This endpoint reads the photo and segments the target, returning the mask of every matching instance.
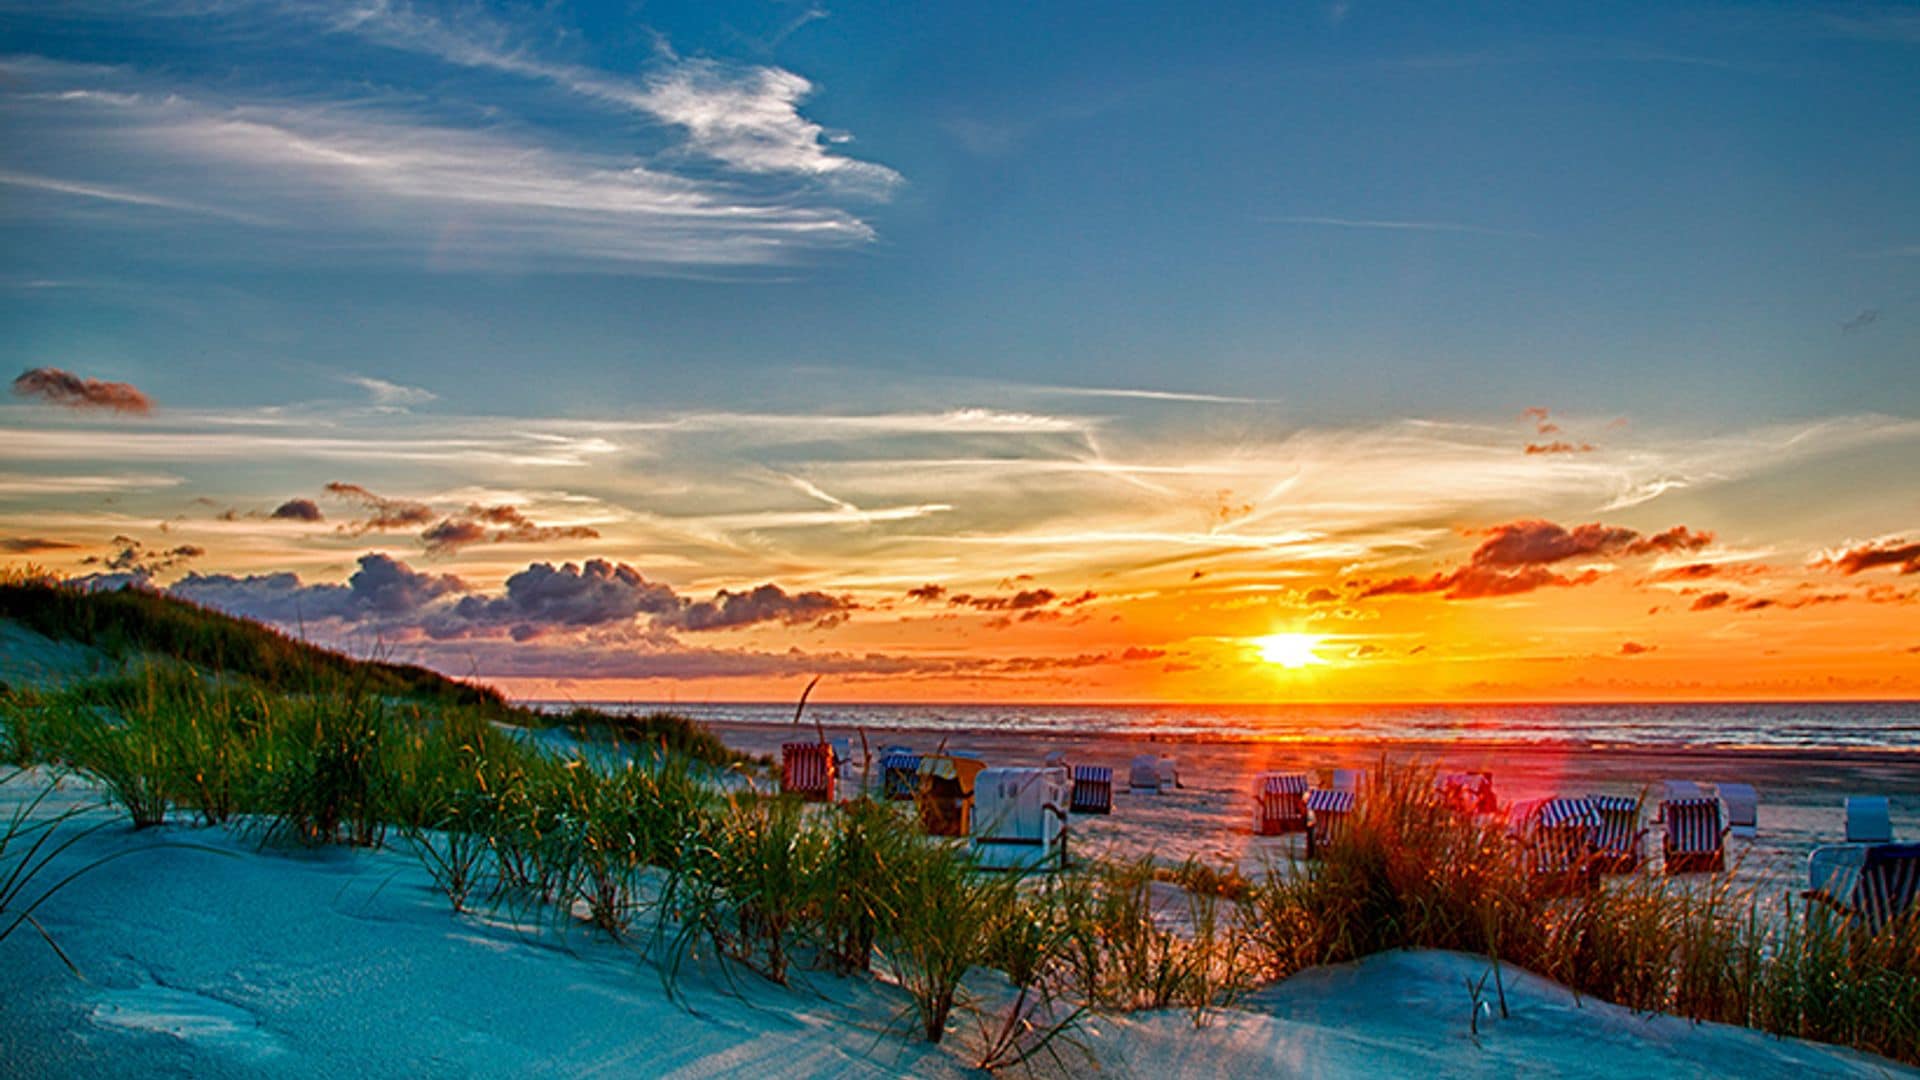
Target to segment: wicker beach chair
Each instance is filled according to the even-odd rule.
[[[1305,832],[1308,827],[1306,796],[1310,784],[1305,774],[1293,773],[1264,772],[1255,777],[1252,788],[1253,831],[1257,835],[1266,836]]]
[[[1129,773],[1129,790],[1135,792],[1158,793],[1161,789],[1161,780],[1158,767],[1158,760],[1154,755],[1136,755],[1131,762]]]
[[[1073,814],[1111,815],[1113,804],[1113,769],[1105,766],[1080,765],[1072,768],[1073,784],[1070,809]]]
[[[1732,836],[1748,839],[1757,836],[1759,796],[1753,786],[1745,783],[1723,782],[1714,786],[1726,811],[1728,828]]]
[[[971,849],[977,864],[983,868],[1023,870],[1065,868],[1070,789],[1065,769],[1056,767],[1002,767],[985,769],[977,775],[974,791],[974,809],[970,825]]]
[[[1641,798],[1630,796],[1590,795],[1588,801],[1595,813],[1596,819],[1591,838],[1595,868],[1602,873],[1628,874],[1638,867],[1641,860],[1645,830],[1640,824]]]
[[[920,785],[919,768],[922,756],[909,750],[893,748],[884,753],[880,760],[882,797],[887,800],[900,801],[915,799]]]
[[[1727,831],[1722,823],[1721,804],[1716,797],[1701,797],[1663,800],[1661,818],[1664,827],[1663,848],[1665,872],[1669,874],[1722,871],[1725,866],[1725,839]]]
[[[1546,895],[1563,895],[1597,885],[1599,873],[1592,837],[1602,820],[1588,797],[1557,797],[1539,800],[1516,808],[1514,827],[1522,848],[1525,865],[1535,889]]]
[[[1920,909],[1920,844],[1843,844],[1817,846],[1809,856],[1810,890],[1803,895],[1858,920],[1861,927],[1869,933],[1877,932],[1887,923]]]
[[[1307,858],[1316,858],[1331,844],[1336,842],[1344,832],[1357,803],[1357,793],[1350,789],[1310,789],[1305,798],[1309,819],[1307,834]]]
[[[834,749],[830,744],[821,742],[805,743],[784,743],[782,750],[781,792],[797,793],[807,800],[831,802],[835,796],[836,766]]]
[[[928,835],[965,836],[969,834],[976,778],[986,765],[977,758],[954,755],[924,755],[919,766],[919,785],[916,800],[923,829]]]

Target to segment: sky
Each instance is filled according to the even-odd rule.
[[[1920,697],[1920,8],[1898,5],[962,4],[486,4],[345,0],[0,0],[0,378],[0,565],[161,589],[344,648],[489,680],[518,696],[665,701],[790,700],[816,674],[819,699],[850,701],[1414,701]]]

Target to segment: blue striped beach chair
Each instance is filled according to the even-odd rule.
[[[1069,812],[1076,814],[1111,814],[1113,802],[1113,769],[1105,766],[1079,765],[1072,769],[1073,783]]]
[[[1591,838],[1594,861],[1598,872],[1622,874],[1634,871],[1641,861],[1645,829],[1640,825],[1641,799],[1629,796],[1589,795],[1588,799],[1597,818]]]
[[[1601,820],[1590,799],[1583,797],[1556,797],[1541,800],[1526,807],[1516,824],[1523,847],[1525,865],[1536,889],[1549,894],[1567,893],[1590,887],[1598,881],[1597,863],[1593,856],[1592,837]]]
[[[1722,825],[1720,801],[1714,797],[1691,797],[1664,800],[1661,817],[1664,826],[1663,845],[1665,872],[1669,874],[1722,871],[1725,865],[1724,846],[1727,829]]]
[[[1309,826],[1305,798],[1310,786],[1305,774],[1268,772],[1255,777],[1253,788],[1253,830],[1256,835],[1266,836],[1305,832]]]
[[[1356,792],[1349,789],[1310,789],[1306,796],[1306,807],[1310,816],[1307,838],[1307,858],[1315,858],[1343,834],[1357,802]]]
[[[881,788],[883,797],[888,800],[901,801],[914,799],[918,795],[920,781],[919,777],[920,755],[909,751],[893,750],[883,755],[881,759]]]
[[[1809,900],[1816,900],[1857,920],[1867,933],[1877,932],[1888,923],[1920,910],[1920,844],[1845,844],[1816,847],[1809,857],[1810,890],[1804,894]]]

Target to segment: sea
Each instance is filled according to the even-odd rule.
[[[1153,736],[1184,741],[1349,740],[1387,744],[1453,742],[1493,744],[1800,749],[1870,749],[1920,751],[1920,701],[1541,704],[1119,704],[811,704],[805,718],[836,728],[861,727],[935,733],[995,733],[1043,736]],[[584,705],[616,713],[671,711],[710,723],[783,724],[794,720],[794,703],[724,703],[574,701],[528,703],[555,712]]]

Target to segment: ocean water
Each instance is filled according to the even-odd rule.
[[[1503,744],[1684,746],[1733,748],[1874,749],[1920,750],[1920,702],[1844,702],[1414,705],[1157,705],[821,704],[808,707],[807,718],[831,726],[935,732],[1064,735],[1150,734],[1186,740],[1233,741],[1275,739],[1350,740],[1386,743],[1470,742]],[[534,706],[560,711],[578,704],[627,714],[669,709],[708,722],[787,723],[794,717],[792,703],[716,704],[617,702],[535,702]]]

